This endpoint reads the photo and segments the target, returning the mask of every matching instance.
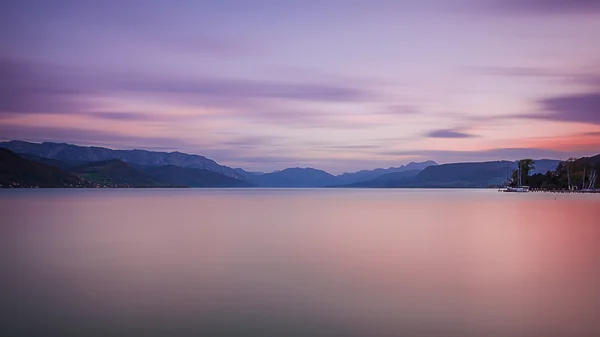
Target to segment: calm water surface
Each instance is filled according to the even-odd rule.
[[[0,190],[0,274],[0,335],[7,336],[486,336],[600,336],[600,195],[510,194],[487,190],[365,190],[339,189],[111,190]]]

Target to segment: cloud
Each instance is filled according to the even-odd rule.
[[[103,119],[122,121],[144,121],[153,119],[154,116],[149,115],[145,114],[130,112],[90,112],[85,114],[96,118]]]
[[[465,120],[476,121],[489,121],[513,119],[527,119],[582,123],[593,124],[600,124],[600,74],[596,72],[586,73],[571,72],[539,68],[531,67],[507,67],[476,67],[470,69],[480,74],[496,76],[519,77],[527,77],[549,79],[555,79],[563,81],[582,85],[590,90],[586,92],[552,96],[540,99],[534,102],[539,108],[539,112],[533,113],[525,113],[508,115],[464,116]]]
[[[161,137],[146,137],[135,135],[127,135],[119,133],[98,130],[61,127],[28,126],[20,125],[12,125],[0,124],[0,139],[9,140],[20,140],[38,142],[48,141],[95,145],[100,146],[122,146],[125,144],[132,148],[134,147],[148,149],[173,149],[185,147],[190,145],[177,138]]]
[[[177,52],[205,55],[220,57],[229,57],[246,55],[260,49],[255,46],[232,38],[221,36],[214,36],[194,34],[190,34],[185,32],[176,34],[161,30],[157,34],[147,35],[145,36],[147,44],[157,44],[157,38],[161,48],[165,48]]]
[[[56,112],[67,113],[75,110],[79,110],[85,105],[73,99],[73,95],[83,95],[90,92],[81,79],[75,77],[70,69],[66,67],[43,65],[36,63],[0,58],[0,113],[19,113]]]
[[[131,96],[194,104],[206,104],[247,106],[258,100],[291,100],[307,102],[352,102],[373,100],[374,96],[369,90],[344,84],[334,83],[323,83],[251,80],[202,77],[179,78],[175,77],[102,72],[72,67],[61,67],[29,62],[25,60],[0,59],[0,113],[80,113],[93,108],[87,99],[97,96],[106,96],[126,94]],[[134,115],[120,115],[125,119]]]
[[[209,122],[218,119],[233,123],[282,125],[295,128],[360,129],[380,127],[386,123],[371,116],[348,114],[338,110],[334,112],[325,107],[301,107],[290,104],[289,100],[312,103],[316,101],[339,102],[370,100],[373,94],[365,90],[340,84],[314,83],[301,83],[270,81],[223,79],[201,77],[190,78],[160,77],[149,74],[134,75],[119,73],[98,72],[91,69],[47,65],[20,59],[0,59],[0,118],[23,114],[47,113],[54,114],[88,116],[99,119],[123,122],[173,122],[192,119]],[[139,111],[112,111],[112,107],[101,102],[110,102],[112,97],[155,102],[159,104],[186,106],[187,110],[199,108],[207,112],[180,116],[166,113],[147,113]]]
[[[204,77],[189,80],[167,79],[146,79],[142,80],[127,78],[122,79],[117,85],[123,90],[153,93],[163,93],[186,94],[213,97],[254,98],[269,98],[305,101],[328,102],[351,102],[369,100],[373,98],[372,94],[365,90],[359,88],[335,84],[278,82],[274,81],[248,80],[221,79]]]
[[[522,13],[535,13],[539,14],[554,13],[570,13],[574,12],[579,13],[587,13],[600,11],[600,2],[597,0],[494,0],[490,2],[490,8],[494,10]]]
[[[549,80],[556,80],[568,83],[583,85],[589,87],[600,87],[600,73],[588,72],[564,71],[553,69],[533,67],[499,66],[490,66],[486,67],[467,67],[466,70],[482,75],[491,76],[497,76],[519,78],[533,78]]]
[[[552,120],[556,121],[575,122],[593,124],[600,124],[600,92],[591,92],[587,93],[552,97],[544,99],[538,102],[544,112],[537,114],[530,114],[521,116],[528,118]]]
[[[417,115],[421,113],[421,112],[417,107],[410,105],[391,105],[379,113],[379,114],[386,115],[397,115],[402,116],[413,115]]]
[[[135,58],[141,54],[158,51],[163,53],[186,54],[201,57],[211,56],[216,58],[244,56],[261,48],[250,43],[238,34],[234,36],[209,24],[216,15],[210,4],[187,2],[182,10],[170,2],[157,0],[151,3],[137,0],[118,1],[114,0],[97,1],[93,0],[54,0],[50,6],[47,1],[39,0],[3,1],[0,12],[0,24],[7,22],[7,36],[15,44],[44,44],[45,48],[49,49],[79,37],[70,29],[63,34],[55,34],[63,27],[73,27],[84,36],[89,46],[83,53],[94,50],[103,52],[105,57],[116,61]],[[37,34],[29,33],[47,26],[52,27],[51,33]],[[72,46],[76,51],[82,44]],[[0,29],[0,37],[5,32]]]
[[[182,116],[180,115],[151,113],[137,112],[109,111],[81,111],[80,115],[93,117],[98,119],[119,121],[128,122],[158,122],[156,121],[165,122],[190,121],[198,119],[203,116],[191,115]]]
[[[427,136],[431,138],[466,138],[477,137],[474,135],[458,131],[454,129],[441,129],[439,130],[434,130],[427,133]]]
[[[381,148],[381,146],[379,145],[324,145],[319,148],[321,148],[331,150],[331,149],[336,150],[369,150]]]
[[[221,146],[225,146],[228,148],[245,149],[264,148],[264,146],[272,147],[277,144],[281,144],[281,143],[289,138],[281,136],[253,136],[235,135],[230,135],[226,139],[217,143]]]
[[[222,116],[226,116],[230,119],[234,118],[242,120],[246,122],[252,122],[259,124],[285,125],[291,127],[306,128],[349,129],[363,129],[374,128],[387,125],[389,124],[383,121],[370,119],[370,116],[339,113],[335,113],[325,110],[305,109],[307,110],[281,108],[277,106],[267,106],[247,109],[232,109],[223,113]]]
[[[507,76],[514,77],[552,77],[550,78],[559,77],[564,77],[565,73],[554,70],[541,68],[531,67],[502,66],[501,66],[490,66],[486,67],[474,67],[468,68],[478,73],[485,75]]]
[[[441,163],[484,161],[513,160],[525,158],[543,159],[557,159],[564,158],[575,155],[585,155],[590,153],[578,152],[566,152],[540,148],[494,148],[485,150],[473,151],[447,150],[411,150],[387,151],[380,153],[385,155],[402,156],[413,156],[416,158],[434,160]]]

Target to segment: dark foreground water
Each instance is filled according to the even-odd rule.
[[[0,191],[0,310],[0,336],[387,336],[544,336],[600,336],[600,195],[510,194],[487,190],[275,190],[4,190]]]

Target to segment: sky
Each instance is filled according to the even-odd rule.
[[[201,154],[229,166],[255,171],[269,171],[291,167],[316,167],[334,173],[403,165],[411,161],[435,160],[440,163],[525,158],[566,158],[600,153],[600,0],[427,0],[413,1],[303,0],[219,0],[215,1],[189,0],[3,0],[0,5],[0,140],[52,141],[126,149],[136,148]]]

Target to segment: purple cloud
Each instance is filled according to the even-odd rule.
[[[79,102],[75,102],[70,96],[89,93],[83,81],[74,77],[67,67],[50,66],[34,63],[0,58],[0,113],[23,113],[46,112],[60,112],[65,113],[80,109],[84,106]]]
[[[527,119],[585,123],[590,124],[600,124],[600,91],[577,94],[549,97],[536,102],[540,107],[540,113],[528,113],[513,115],[470,116],[464,118],[465,120],[489,122],[497,120],[516,119]]]
[[[100,73],[87,69],[53,66],[19,60],[2,59],[0,63],[0,115],[7,116],[24,113],[49,113],[86,115],[101,119],[142,122],[151,120],[174,121],[177,117],[166,115],[156,115],[133,111],[122,111],[98,110],[109,107],[95,106],[90,98],[97,96],[109,97],[113,95],[154,99],[164,102],[173,102],[195,106],[210,106],[227,108],[218,117],[227,116],[238,119],[262,123],[312,128],[361,129],[382,125],[382,122],[357,120],[346,115],[314,110],[290,110],[276,100],[329,101],[351,101],[372,99],[371,93],[359,88],[335,84],[299,83],[205,78],[185,79],[144,75],[137,76],[119,73]],[[198,116],[189,118],[210,118],[218,116]]]
[[[559,71],[548,69],[533,67],[500,66],[491,66],[487,67],[470,67],[466,69],[471,70],[477,73],[485,75],[503,76],[516,77],[529,77],[552,78],[561,78],[567,76],[568,74]]]
[[[140,121],[149,120],[153,117],[145,114],[128,112],[91,112],[85,114],[101,119],[115,120],[126,121]]]
[[[381,121],[365,121],[350,117],[345,114],[341,114],[331,113],[327,111],[305,110],[292,110],[268,106],[264,108],[238,109],[229,111],[224,113],[228,116],[255,122],[280,125],[284,124],[288,126],[304,128],[350,129],[365,129],[387,125],[388,123]]]
[[[492,66],[488,67],[467,67],[466,70],[483,75],[522,78],[534,78],[556,80],[572,84],[577,84],[590,87],[600,87],[600,73],[596,72],[588,73],[565,71],[544,68],[530,67],[498,66]]]
[[[439,130],[435,130],[428,133],[427,134],[428,137],[433,138],[468,138],[475,137],[475,135],[470,134],[462,132],[452,129],[441,129]]]
[[[580,81],[583,83],[591,86],[600,88],[600,74],[588,74],[586,75],[581,77]]]
[[[555,97],[544,99],[539,102],[545,113],[533,115],[527,115],[528,117],[559,121],[577,122],[595,124],[600,124],[600,92],[592,92],[588,93]]]
[[[379,153],[384,155],[405,156],[414,156],[415,158],[433,160],[439,163],[484,161],[511,160],[526,158],[542,159],[543,158],[556,159],[567,158],[573,156],[581,156],[594,154],[598,153],[576,152],[565,152],[553,150],[537,148],[495,148],[486,150],[478,151],[444,150],[414,150],[386,151]]]
[[[367,150],[378,149],[382,147],[379,145],[324,145],[319,148],[331,150],[356,150],[358,151],[363,150]]]
[[[416,106],[408,105],[392,105],[383,110],[380,114],[385,115],[397,115],[402,116],[413,115],[417,115],[421,113],[421,112]]]
[[[266,145],[272,145],[275,143],[280,143],[284,140],[288,139],[287,137],[277,136],[252,136],[236,135],[231,134],[228,139],[219,142],[219,145],[228,147],[238,149],[260,148]]]
[[[493,0],[491,7],[497,10],[502,10],[514,12],[531,13],[554,13],[577,12],[587,12],[600,10],[600,2],[597,0]]]
[[[359,88],[335,84],[331,85],[314,83],[295,83],[271,81],[247,80],[237,80],[210,78],[197,78],[190,80],[162,79],[140,80],[127,77],[116,83],[122,90],[156,93],[187,94],[214,97],[253,98],[270,98],[309,101],[335,102],[340,101],[361,101],[373,98],[372,94],[365,90]]]
[[[133,121],[137,122],[152,121],[171,122],[179,120],[192,120],[200,117],[198,116],[178,116],[163,114],[154,114],[139,112],[104,111],[99,112],[97,111],[84,111],[79,114],[89,116],[99,119],[109,120],[124,121]]]
[[[209,28],[222,12],[212,4],[189,2],[174,7],[172,2],[159,0],[149,3],[145,1],[133,0],[122,1],[114,0],[97,1],[93,0],[54,0],[50,6],[46,0],[25,0],[21,1],[5,1],[0,4],[0,25],[7,24],[6,29],[0,29],[0,37],[6,36],[8,41],[15,45],[43,45],[46,50],[51,50],[62,44],[79,38],[69,30],[66,34],[55,34],[63,27],[76,27],[85,37],[85,43],[90,43],[92,49],[102,51],[105,58],[116,62],[135,59],[146,52],[165,51],[197,56],[230,57],[239,57],[259,49],[239,34],[235,35]],[[30,34],[41,27],[45,30],[43,34]],[[115,37],[107,40],[101,35]],[[126,44],[119,44],[122,40],[127,40]]]
[[[13,125],[0,124],[0,139],[5,140],[20,140],[38,142],[50,141],[59,142],[64,142],[78,144],[91,144],[99,146],[122,146],[126,144],[132,148],[156,149],[160,148],[165,149],[172,149],[183,148],[190,145],[179,139],[166,137],[143,137],[132,135],[126,135],[109,131],[55,127],[35,126]]]
[[[159,39],[158,43],[164,48],[175,51],[179,51],[184,53],[209,55],[221,57],[246,55],[259,49],[256,47],[231,38],[193,34],[173,34],[162,30],[151,36],[146,36],[147,43],[156,43],[157,38]]]
[[[138,94],[144,97],[158,97],[162,99],[180,102],[185,101],[198,104],[230,104],[236,100],[239,104],[257,99],[275,99],[328,102],[363,101],[373,99],[374,95],[368,90],[343,84],[303,83],[199,77],[189,78],[161,77],[149,75],[95,72],[89,69],[52,66],[28,62],[23,60],[0,59],[0,113],[33,113],[40,112],[61,113],[84,112],[92,107],[85,105],[86,96],[128,93]],[[125,119],[133,116],[120,115]]]

